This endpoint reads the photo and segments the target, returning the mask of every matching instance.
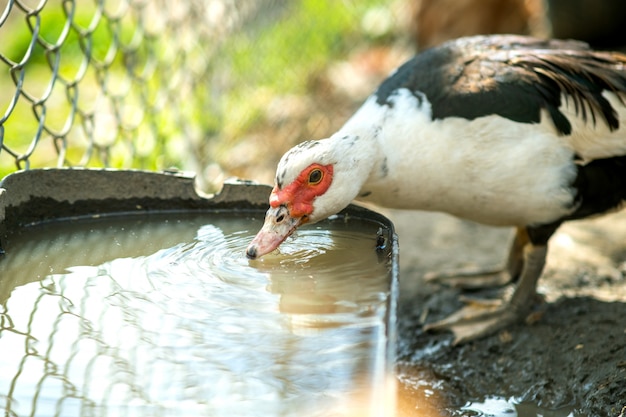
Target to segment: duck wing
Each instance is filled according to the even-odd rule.
[[[379,104],[393,106],[392,96],[400,89],[409,89],[421,104],[425,98],[431,106],[432,120],[453,117],[472,119],[493,114],[523,123],[541,123],[541,110],[546,109],[558,134],[569,136],[572,132],[572,123],[562,111],[563,98],[571,99],[575,108],[575,114],[585,121],[591,120],[594,125],[601,119],[612,131],[620,128],[620,119],[617,111],[603,93],[610,92],[616,95],[622,106],[625,102],[626,92],[626,55],[615,52],[592,51],[584,42],[553,40],[543,40],[520,36],[503,35],[462,38],[422,52],[402,66],[383,83],[375,93]]]

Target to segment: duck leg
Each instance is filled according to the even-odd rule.
[[[494,287],[501,286],[518,279],[522,271],[524,260],[523,251],[525,246],[529,241],[529,237],[525,228],[517,228],[515,236],[510,248],[509,255],[505,267],[491,270],[463,268],[446,272],[429,273],[424,276],[425,281],[466,289],[472,289]]]
[[[541,229],[535,239],[529,234],[529,241],[523,246],[523,264],[518,284],[511,298],[507,300],[492,300],[485,302],[480,301],[472,302],[447,318],[425,326],[425,330],[451,330],[455,336],[454,345],[485,336],[493,333],[525,318],[529,312],[536,294],[536,286],[544,268],[547,252],[547,240],[556,227],[550,227],[551,233],[545,233],[548,229]]]

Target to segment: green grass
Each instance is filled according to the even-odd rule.
[[[310,77],[323,71],[331,61],[347,56],[360,43],[369,41],[360,28],[360,17],[369,9],[386,2],[372,0],[366,1],[344,2],[329,0],[305,0],[292,4],[292,8],[274,25],[265,27],[256,31],[244,32],[234,37],[223,46],[223,57],[232,66],[232,78],[241,82],[222,98],[221,114],[225,115],[221,121],[222,133],[228,142],[244,135],[262,121],[265,108],[272,97],[291,94],[305,95],[310,93]]]

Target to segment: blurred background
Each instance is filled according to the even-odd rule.
[[[131,168],[154,170],[175,169],[197,172],[199,187],[208,192],[218,191],[225,177],[236,176],[271,184],[275,165],[284,151],[302,140],[325,137],[337,130],[392,69],[419,50],[459,36],[483,33],[515,33],[583,39],[600,48],[618,48],[626,42],[626,2],[615,0],[320,0],[0,0],[0,178],[18,169],[64,166]]]

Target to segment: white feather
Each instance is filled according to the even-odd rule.
[[[559,135],[546,112],[542,114],[541,123],[532,124],[516,122],[497,115],[492,115],[469,120],[457,116],[432,121],[430,104],[424,95],[417,97],[405,89],[400,89],[390,98],[391,106],[377,104],[375,96],[370,97],[348,122],[331,138],[299,145],[286,154],[280,162],[277,173],[287,184],[311,163],[334,164],[333,182],[325,194],[316,198],[310,221],[317,221],[339,211],[360,194],[365,201],[392,208],[443,211],[462,218],[493,225],[523,226],[550,223],[574,211],[575,190],[570,187],[576,174],[575,156],[590,159],[626,154],[626,140],[623,129],[612,133],[602,119],[584,121],[574,113],[573,104],[564,98],[562,111],[572,124],[573,135]],[[606,97],[620,113],[620,126],[626,126],[626,109],[611,93]]]
[[[576,174],[572,162],[573,152],[554,131],[543,124],[522,124],[495,115],[469,120],[461,118],[449,118],[431,121],[430,105],[424,96],[420,102],[407,90],[399,90],[393,99],[391,107],[377,105],[375,99],[370,98],[341,131],[355,129],[360,123],[364,126],[373,121],[380,124],[380,133],[374,138],[379,144],[371,144],[382,150],[368,181],[363,186],[363,190],[371,193],[364,199],[387,207],[443,211],[464,218],[491,225],[524,225],[548,222],[567,214],[572,208],[573,194],[568,185]],[[383,175],[382,164],[387,165],[387,175]]]
[[[611,132],[607,125],[600,115],[596,115],[596,120],[595,125],[590,115],[590,111],[587,107],[587,121],[575,113],[575,107],[573,101],[566,96],[562,96],[562,101],[564,104],[560,109],[563,114],[568,118],[572,126],[572,134],[565,138],[579,156],[585,160],[590,160],[611,157],[621,155],[626,155],[626,108],[614,93],[604,91],[603,95],[610,103],[613,108],[617,111],[620,129]],[[545,119],[547,115],[543,114],[541,119]]]

